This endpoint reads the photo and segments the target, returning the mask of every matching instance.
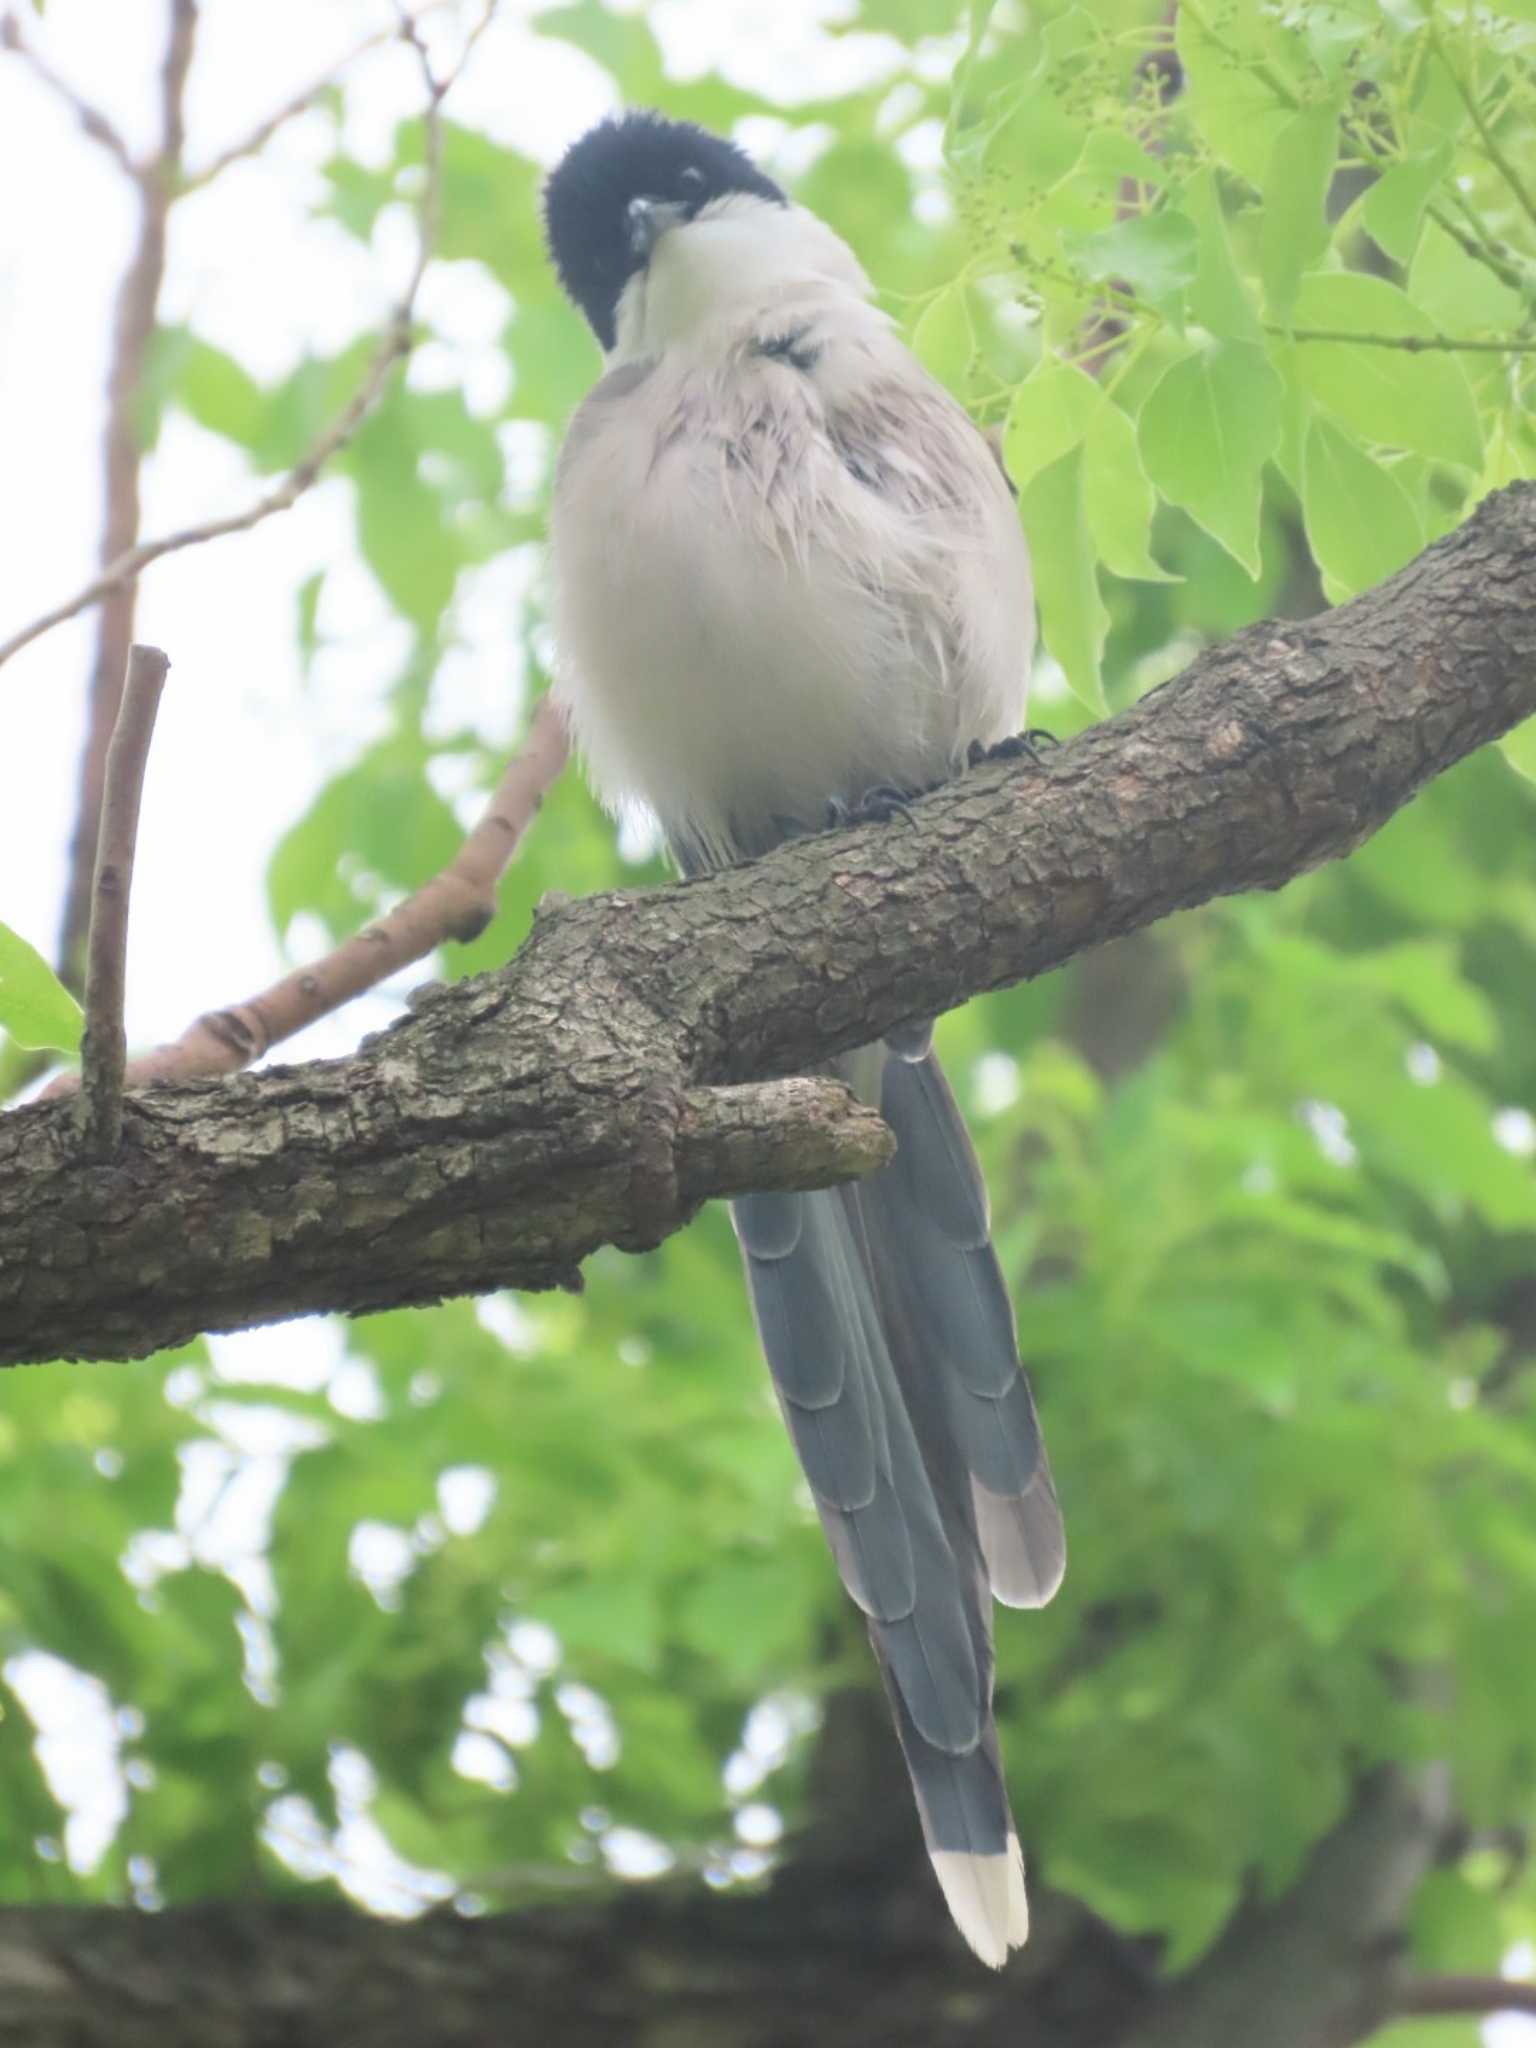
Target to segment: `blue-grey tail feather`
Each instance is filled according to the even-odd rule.
[[[888,1331],[925,1444],[951,1445],[950,1482],[959,1462],[968,1518],[984,1558],[993,1595],[1009,1606],[1041,1606],[1057,1591],[1066,1564],[1061,1520],[1029,1385],[1020,1367],[1012,1308],[992,1244],[987,1193],[968,1133],[938,1060],[931,1053],[921,1060],[889,1059],[884,1070],[880,1107],[898,1142],[892,1165],[851,1190],[865,1218],[871,1264]]]
[[[930,1851],[1007,1856],[1014,1836],[992,1715],[991,1597],[1037,1605],[1055,1592],[1065,1561],[1060,1519],[1028,1386],[1020,1369],[1012,1312],[989,1238],[985,1191],[963,1122],[921,1026],[895,1040],[878,1062],[880,1108],[899,1141],[893,1164],[854,1186],[814,1193],[746,1196],[733,1205],[758,1324],[775,1387],[845,1585],[864,1613],[893,1708]],[[846,1062],[862,1078],[871,1072],[869,1049]]]

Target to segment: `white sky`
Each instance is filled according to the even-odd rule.
[[[136,633],[166,648],[174,663],[148,773],[134,892],[128,1003],[129,1038],[142,1044],[175,1035],[198,1011],[252,992],[283,967],[266,920],[261,874],[272,842],[367,735],[368,706],[397,661],[404,638],[353,555],[346,484],[332,481],[256,531],[166,559],[142,579]],[[87,579],[97,545],[99,436],[112,293],[131,245],[132,207],[119,171],[16,60],[0,58],[0,176],[11,199],[0,216],[0,580],[0,638]],[[174,209],[163,317],[192,324],[264,377],[280,374],[308,347],[332,349],[387,312],[412,253],[404,233],[367,252],[337,227],[307,218],[332,127],[318,114],[292,124],[264,153]],[[0,755],[0,917],[53,954],[93,629],[88,616],[56,630],[0,670],[11,704]],[[204,161],[393,15],[386,0],[205,0],[189,103],[189,162]],[[811,51],[818,91],[866,79],[895,53],[872,37],[826,39],[815,25],[840,11],[836,0],[662,0],[648,15],[679,67],[693,72],[719,61],[764,90],[803,93]],[[547,161],[614,101],[608,76],[572,47],[531,33],[527,0],[507,0],[453,96],[452,114]],[[28,34],[140,146],[152,136],[165,0],[54,0]],[[241,505],[259,490],[237,452],[174,415],[144,480],[146,534]],[[420,81],[411,52],[391,46],[356,67],[346,146],[377,160],[399,119],[420,107]],[[487,289],[461,264],[432,278],[423,307],[456,344],[466,385],[486,380]],[[497,608],[479,606],[486,643],[458,673],[487,733],[506,734],[514,663],[497,649]],[[323,624],[339,640],[306,689],[298,673],[292,634],[296,587],[320,565],[329,567]],[[377,1008],[317,1026],[298,1049],[341,1051],[378,1020]],[[454,6],[439,24],[451,49]]]

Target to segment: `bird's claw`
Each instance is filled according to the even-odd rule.
[[[1043,765],[1042,748],[1056,748],[1061,744],[1055,735],[1043,728],[1028,728],[1017,734],[1011,735],[989,746],[977,741],[972,742],[967,753],[968,766],[973,769],[989,761],[1002,761],[1026,758],[1038,766]]]
[[[898,817],[910,823],[912,803],[918,792],[893,785],[878,785],[866,791],[853,803],[839,797],[830,799],[826,808],[827,829],[837,829],[872,823],[885,824]]]

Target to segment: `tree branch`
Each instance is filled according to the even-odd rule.
[[[141,460],[138,407],[165,271],[168,218],[178,179],[184,128],[182,105],[193,52],[197,18],[195,0],[174,0],[161,72],[160,136],[155,155],[142,166],[130,166],[139,207],[134,251],[117,290],[102,448],[104,517],[97,560],[110,565],[132,548],[139,530]],[[58,945],[59,970],[66,982],[78,988],[90,915],[108,746],[117,723],[134,622],[135,591],[129,580],[102,582],[103,605],[99,616],[87,705],[86,735],[80,760],[65,904]]]
[[[724,875],[638,895],[606,894],[546,914],[509,968],[441,991],[350,1059],[129,1096],[122,1145],[107,1169],[79,1161],[62,1103],[32,1104],[0,1118],[0,1362],[140,1354],[204,1329],[236,1328],[320,1309],[377,1309],[502,1287],[566,1285],[597,1245],[649,1248],[687,1220],[701,1199],[752,1185],[757,1153],[720,1172],[699,1169],[700,1091],[807,1070],[893,1026],[1056,966],[1081,951],[1219,894],[1269,887],[1358,845],[1433,776],[1536,710],[1536,486],[1520,484],[1488,498],[1471,519],[1378,589],[1314,621],[1250,628],[1129,710],[1052,753],[1047,767],[990,765],[943,788],[891,824],[808,838]],[[823,1146],[795,1156],[807,1120],[796,1097],[778,1146],[778,1185],[831,1181]],[[853,1114],[818,1095],[810,1123]]]
[[[921,2048],[962,2040],[973,2048],[1105,2048],[1149,1989],[1126,1964],[1126,1943],[1070,1903],[1040,1897],[1030,1946],[1007,1972],[986,1976],[952,1936],[926,1868],[811,1871],[796,1864],[792,1879],[754,1896],[673,1885],[619,1887],[566,1904],[472,1918],[433,1912],[404,1925],[326,1903],[245,1899],[141,1913],[99,1907],[0,1907],[0,2048],[356,2048],[548,2048],[627,2048],[642,2041],[702,2048],[781,2048],[790,2041],[836,2043],[838,2048]]]
[[[1429,335],[1395,334],[1336,328],[1296,328],[1272,323],[1265,326],[1265,332],[1300,343],[1341,343],[1353,346],[1389,349],[1412,353],[1435,351],[1509,354],[1536,353],[1536,340],[1450,336],[1439,333]]]
[[[27,40],[21,22],[12,11],[0,19],[0,48],[18,56],[37,79],[47,87],[72,113],[83,131],[112,157],[122,171],[136,181],[142,174],[125,139],[110,119],[55,70]]]
[[[143,780],[169,661],[159,649],[135,644],[130,653],[121,709],[107,756],[104,799],[90,923],[78,1125],[82,1147],[89,1156],[103,1158],[114,1152],[121,1134],[125,1061],[124,1010],[129,906]]]
[[[1440,2016],[1485,2016],[1500,2012],[1516,2012],[1536,2015],[1536,1981],[1492,1976],[1439,1976],[1410,1981],[1400,1989],[1393,2008],[1399,2017]]]
[[[509,762],[486,811],[447,867],[380,919],[351,936],[321,960],[294,971],[261,993],[231,1006],[199,1016],[179,1038],[135,1057],[125,1068],[128,1086],[196,1079],[237,1072],[292,1035],[451,940],[464,943],[480,934],[495,916],[497,885],[567,758],[568,738],[553,698],[545,696],[536,709],[524,744]],[[44,1090],[44,1099],[74,1092],[75,1077],[68,1073]]]
[[[1489,1993],[1483,2005],[1382,2005],[1401,1958],[1400,1929],[1407,1891],[1435,1850],[1437,1803],[1381,1771],[1314,1851],[1294,1886],[1267,1907],[1245,1907],[1205,1960],[1171,1983],[1155,1970],[1152,1945],[1128,1941],[1072,1899],[1040,1887],[1030,1944],[1004,1973],[982,1972],[942,1915],[909,1808],[884,1796],[900,1772],[885,1722],[866,1718],[865,1695],[842,1695],[833,1712],[852,1711],[843,1765],[867,1796],[849,1804],[850,1824],[800,1847],[765,1889],[721,1894],[676,1882],[595,1890],[568,1903],[470,1918],[439,1911],[402,1925],[320,1902],[219,1901],[146,1915],[93,1906],[0,1908],[0,2048],[262,2048],[275,2040],[374,2048],[495,2041],[504,2048],[610,2048],[642,2037],[712,2048],[772,2048],[804,2039],[850,2048],[919,2048],[959,2039],[984,2048],[1140,2048],[1165,2040],[1186,2048],[1335,2048],[1360,2040],[1396,2010],[1509,2010],[1530,1987],[1499,1980],[1435,1980],[1407,1991]]]
[[[362,55],[393,40],[399,31],[393,27],[376,31],[356,44],[345,56],[257,123],[237,141],[228,145],[203,165],[185,174],[182,191],[198,190],[213,182],[236,162],[258,155],[283,127],[312,108]]]
[[[171,0],[171,21],[161,80],[161,135],[156,164],[151,169],[167,182],[179,175],[185,140],[185,93],[198,21],[199,0]]]
[[[1412,1897],[1434,1861],[1448,1818],[1446,1775],[1438,1766],[1414,1774],[1386,1767],[1364,1782],[1345,1817],[1316,1844],[1296,1885],[1273,1903],[1245,1905],[1199,1963],[1155,2002],[1146,2020],[1124,2035],[1121,2048],[1278,2048],[1346,2048],[1374,2033],[1395,2006],[1394,1982],[1401,1968],[1401,1930]]]
[[[412,349],[415,302],[435,244],[441,192],[441,106],[494,10],[494,0],[466,41],[459,63],[444,78],[434,75],[412,15],[404,15],[397,33],[418,51],[428,88],[423,117],[426,128],[426,180],[420,204],[417,252],[409,278],[351,400],[314,442],[286,477],[241,512],[201,522],[152,539],[103,550],[104,567],[85,586],[0,644],[0,665],[49,630],[97,604],[127,609],[131,628],[131,588],[143,570],[166,555],[250,529],[290,507],[312,487],[327,464],[350,441],[387,388],[396,366]],[[135,284],[131,297],[135,311],[143,304],[144,287]],[[135,447],[133,518],[137,528],[137,476]],[[140,350],[131,388],[136,391],[143,364]],[[133,270],[124,287],[124,304],[129,303]],[[162,263],[164,220],[160,220]],[[120,383],[114,369],[113,391]]]

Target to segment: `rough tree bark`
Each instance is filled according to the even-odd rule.
[[[1055,966],[1092,946],[1221,893],[1271,887],[1358,844],[1435,775],[1536,709],[1536,487],[1522,484],[1488,499],[1467,523],[1378,589],[1314,622],[1255,628],[1202,657],[1172,683],[1036,766],[989,766],[960,779],[888,824],[816,837],[716,878],[638,896],[610,895],[549,910],[508,969],[443,991],[350,1059],[131,1095],[120,1150],[106,1163],[81,1157],[67,1104],[33,1105],[0,1119],[0,1363],[139,1355],[188,1336],[322,1309],[371,1310],[501,1287],[573,1285],[581,1259],[602,1243],[645,1248],[683,1224],[703,1199],[751,1185],[818,1185],[868,1169],[884,1152],[869,1117],[828,1082],[774,1083],[892,1025]]]
[[[0,1913],[0,2048],[372,2048],[798,2048],[807,2042],[866,2048],[1240,2048],[1340,2048],[1365,2038],[1402,2006],[1400,1924],[1405,1903],[1437,1851],[1444,1799],[1436,1784],[1383,1770],[1361,1785],[1354,1805],[1317,1847],[1292,1891],[1266,1907],[1245,1907],[1207,1959],[1185,1977],[1160,1978],[1153,1945],[1128,1942],[1068,1897],[1037,1889],[1030,1942],[1003,1973],[990,1974],[965,1953],[942,1911],[903,1802],[867,1801],[865,1831],[827,1861],[810,1841],[779,1882],[756,1895],[721,1897],[689,1883],[472,1920],[442,1912],[402,1927],[329,1906],[230,1900],[149,1915],[105,1909],[10,1908]]]

